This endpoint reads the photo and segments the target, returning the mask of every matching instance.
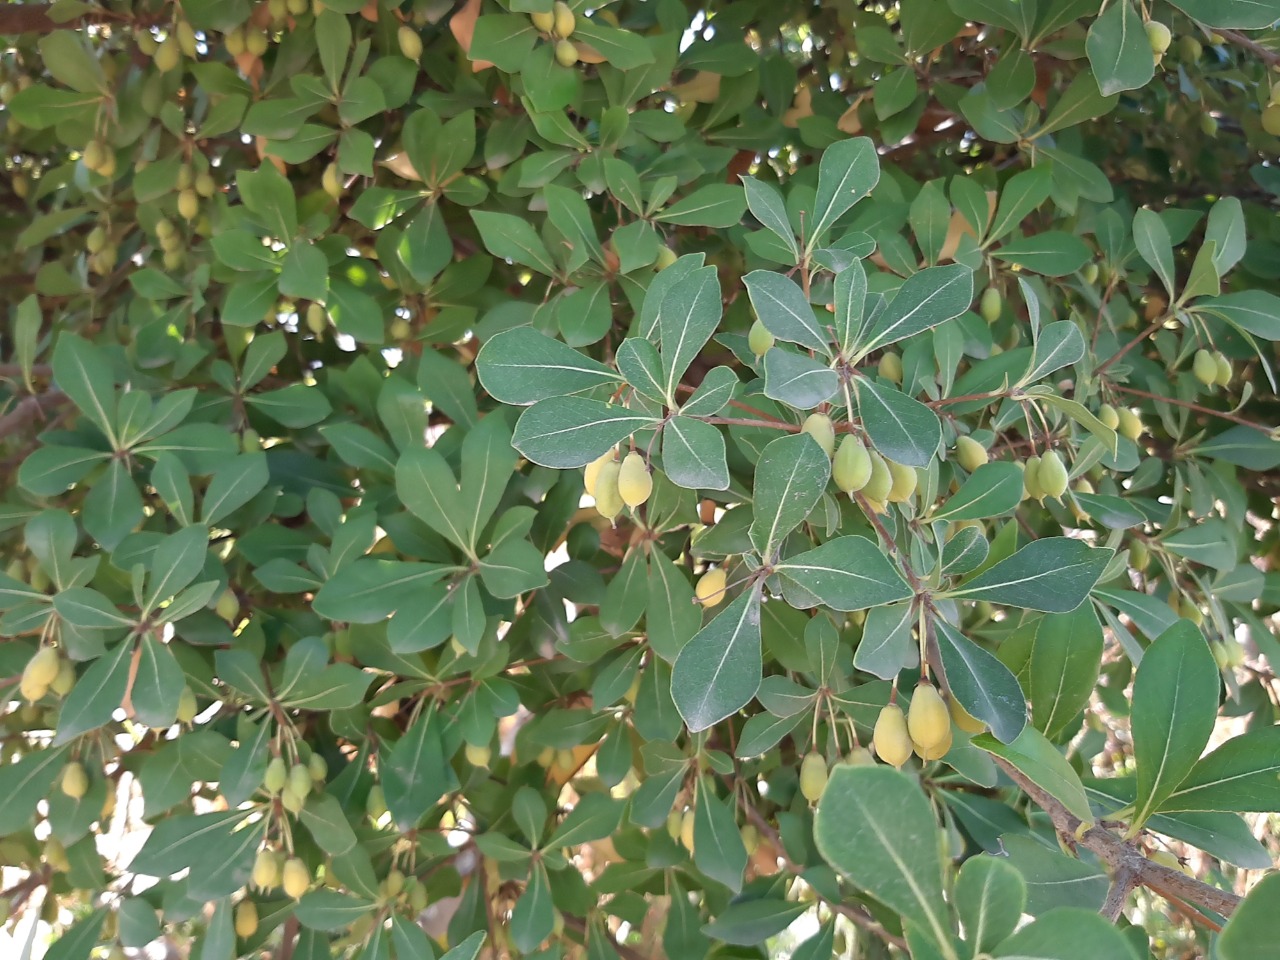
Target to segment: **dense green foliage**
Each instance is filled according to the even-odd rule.
[[[1280,812],[1277,610],[1273,345],[1280,337],[1280,137],[1280,6],[1273,0],[618,1],[484,0],[206,0],[60,3],[0,5],[4,288],[0,617],[0,853],[12,950],[115,960],[160,939],[192,960],[760,957],[1255,958],[1275,950],[1280,887],[1258,817]]]

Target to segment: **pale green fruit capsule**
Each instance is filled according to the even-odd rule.
[[[878,372],[880,376],[896,384],[901,384],[904,374],[902,360],[896,353],[885,353],[878,363]]]
[[[872,471],[872,461],[868,450],[860,439],[852,435],[846,435],[841,441],[834,455],[832,475],[837,487],[845,493],[854,493],[862,490],[870,479]]]
[[[1129,439],[1136,442],[1145,431],[1145,427],[1140,416],[1130,408],[1121,408],[1118,412],[1118,428],[1120,433]]]
[[[887,463],[878,453],[873,451],[868,453],[871,461],[871,474],[861,492],[866,498],[874,503],[881,504],[887,500],[893,485],[893,476]]]
[[[304,800],[311,791],[313,782],[310,770],[306,764],[299,763],[292,766],[288,772],[288,789]]]
[[[1049,450],[1042,456],[1038,476],[1038,481],[1044,495],[1053,498],[1060,498],[1066,491],[1068,484],[1068,473],[1058,453],[1053,450]]]
[[[594,494],[597,512],[609,519],[615,518],[625,505],[619,489],[619,476],[622,464],[615,460],[610,460],[602,464],[597,474]]]
[[[645,503],[651,494],[653,487],[653,480],[643,456],[635,452],[630,452],[624,458],[620,467],[617,483],[619,495],[624,503],[633,509]]]
[[[1109,429],[1116,430],[1119,425],[1119,415],[1116,409],[1112,405],[1103,403],[1100,407],[1097,414],[1098,419]]]
[[[942,698],[931,684],[926,682],[917,686],[912,698],[907,715],[908,732],[914,744],[924,751],[930,751],[947,740],[950,734],[951,722],[950,712]]]
[[[279,793],[288,782],[289,774],[288,766],[282,757],[274,757],[268,764],[263,782],[263,787],[268,793],[273,794]]]
[[[873,745],[877,756],[885,762],[895,767],[901,767],[910,757],[913,747],[912,740],[908,731],[906,719],[901,708],[895,704],[888,704],[881,710],[875,725],[873,735]]]
[[[984,291],[980,300],[979,313],[988,324],[994,323],[1001,315],[1003,304],[1003,300],[999,291],[994,287],[988,287]]]
[[[586,493],[594,497],[599,473],[604,464],[615,459],[615,450],[611,449],[587,465],[584,470],[584,488]]]
[[[1151,51],[1155,55],[1161,55],[1167,51],[1171,43],[1172,35],[1170,29],[1163,23],[1153,20],[1148,20],[1144,25],[1145,30]]]
[[[1034,456],[1026,461],[1024,472],[1024,493],[1027,498],[1042,499],[1046,495],[1039,481],[1039,476],[1041,465],[1041,458]]]
[[[418,62],[423,52],[423,42],[419,33],[407,24],[402,24],[398,31],[398,45],[403,56],[412,61]]]
[[[918,483],[918,474],[914,468],[886,460],[892,480],[888,498],[889,502],[901,503],[909,501],[915,493]]]
[[[1193,360],[1192,371],[1196,379],[1205,386],[1209,386],[1215,384],[1218,374],[1218,365],[1214,355],[1209,351],[1203,348],[1196,351]]]
[[[807,417],[802,426],[802,432],[806,433],[815,439],[828,457],[833,455],[835,448],[835,435],[834,426],[829,416],[822,413],[813,413]]]
[[[750,351],[757,357],[762,357],[775,344],[775,337],[758,318],[753,323],[748,336],[748,343]]]
[[[1217,351],[1214,355],[1215,368],[1216,366],[1214,382],[1217,386],[1226,387],[1231,384],[1233,377],[1233,370],[1231,362],[1225,355]]]
[[[799,779],[800,790],[805,799],[812,803],[816,802],[822,795],[828,779],[828,771],[826,762],[823,756],[817,751],[810,751],[804,758],[801,765]]]
[[[984,446],[969,436],[963,435],[957,438],[956,447],[956,459],[963,469],[971,473],[975,471],[989,461],[989,454]]]

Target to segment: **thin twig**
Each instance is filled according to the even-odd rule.
[[[1122,358],[1141,342],[1162,327],[1169,318],[1165,315],[1161,315],[1135,337],[1124,345],[1114,354],[1099,365],[1095,371],[1095,376],[1100,376],[1113,364]]]
[[[24,398],[8,413],[0,418],[0,441],[24,429],[33,421],[42,418],[46,409],[68,402],[69,398],[59,390],[52,389],[44,393]]]
[[[1273,51],[1236,30],[1217,30],[1216,33],[1225,40],[1250,52],[1269,66],[1280,65],[1280,53]]]
[[[1271,428],[1259,423],[1251,421],[1228,412],[1216,410],[1192,402],[1180,400],[1172,397],[1155,394],[1135,388],[1113,384],[1112,388],[1119,392],[1167,403],[1207,415],[1216,417],[1259,430],[1264,433],[1271,433]]]

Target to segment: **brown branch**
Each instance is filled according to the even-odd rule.
[[[1137,885],[1137,879],[1132,869],[1127,866],[1122,866],[1117,870],[1110,887],[1105,901],[1100,911],[1101,915],[1113,923],[1118,920],[1129,895]]]
[[[609,944],[622,960],[656,960],[660,957],[665,957],[665,952],[659,948],[659,954],[655,957],[646,958],[642,953],[624,944],[613,941]],[[587,923],[580,919],[571,915],[564,915],[564,923],[566,928],[581,936],[584,947],[589,939],[590,933]]]
[[[48,407],[53,407],[68,402],[69,398],[59,390],[52,389],[44,393],[27,397],[19,402],[11,411],[0,418],[0,441],[26,428],[32,421],[43,418]]]
[[[296,915],[291,913],[285,923],[282,934],[282,939],[277,952],[277,960],[291,960],[295,947],[299,931],[299,922]]]
[[[1280,65],[1280,53],[1273,51],[1237,30],[1217,30],[1216,33],[1225,40],[1250,52],[1269,66]]]
[[[62,29],[74,29],[87,23],[97,23],[119,19],[119,15],[103,10],[91,11],[61,22],[54,21],[47,14],[53,5],[44,3],[0,3],[0,36],[9,36],[26,33],[48,33]]]
[[[1119,392],[1167,403],[1207,415],[1217,417],[1267,433],[1271,433],[1271,428],[1228,412],[1216,410],[1192,402],[1180,400],[1172,397],[1155,394],[1135,388],[1113,384],[1111,388]]]
[[[1083,829],[1082,821],[1068,811],[1063,804],[1029,779],[1010,763],[998,757],[993,757],[996,763],[1032,800],[1048,814],[1060,838],[1068,844],[1079,844],[1090,850],[1112,869],[1117,880],[1129,873],[1134,886],[1144,886],[1167,899],[1189,904],[1229,917],[1241,903],[1241,898],[1232,893],[1202,882],[1147,858],[1136,844],[1125,840],[1108,830],[1096,825]],[[1111,905],[1111,894],[1104,908]]]
[[[1095,371],[1095,376],[1100,376],[1113,364],[1121,359],[1137,345],[1159,329],[1168,321],[1167,315],[1161,315],[1135,337],[1129,341],[1114,354],[1098,366]]]

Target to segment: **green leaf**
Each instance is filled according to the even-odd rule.
[[[1035,140],[1048,134],[1106,114],[1115,107],[1119,99],[1119,94],[1104,96],[1099,89],[1097,81],[1092,72],[1082,71],[1077,74],[1051,109],[1043,125],[1032,135]]]
[[[696,190],[691,194],[665,209],[654,218],[659,221],[682,226],[699,226],[724,229],[735,226],[741,221],[746,208],[746,202],[742,187],[730,184],[710,184]]]
[[[1021,687],[1012,672],[996,657],[964,636],[960,631],[941,619],[934,619],[934,625],[944,673],[952,696],[972,716],[986,723],[998,741],[1009,744],[1022,734],[1026,725],[1026,706]]]
[[[187,679],[169,647],[151,634],[140,639],[136,671],[130,690],[130,698],[136,718],[147,726],[154,728],[166,728],[174,722],[179,706],[179,701]]]
[[[312,426],[324,420],[333,411],[330,402],[318,388],[296,383],[279,389],[251,395],[245,398],[247,404],[283,426],[296,429]]]
[[[1133,826],[1136,830],[1173,793],[1195,766],[1211,735],[1217,713],[1220,679],[1213,657],[1202,634],[1190,621],[1180,620],[1157,638],[1145,651],[1134,680],[1131,726],[1137,785]]]
[[[750,589],[741,594],[685,645],[672,669],[671,695],[689,730],[695,733],[710,727],[741,709],[754,697],[761,681],[761,652],[760,597],[758,589]]]
[[[857,393],[858,410],[871,443],[879,453],[901,465],[926,468],[941,444],[941,421],[930,408],[893,387],[875,382],[868,378],[861,377],[854,380]]]
[[[1136,211],[1133,222],[1133,238],[1138,251],[1146,262],[1157,274],[1171,299],[1176,295],[1173,249],[1168,229],[1159,215],[1147,208]]]
[[[1233,914],[1217,939],[1216,952],[1220,960],[1264,960],[1274,954],[1276,942],[1280,937],[1280,874],[1271,873],[1258,882]]]
[[[202,522],[207,525],[215,525],[237,509],[247,503],[265,487],[269,479],[269,471],[266,454],[260,452],[237,456],[229,463],[215,472],[206,490],[202,503]]]
[[[662,466],[669,479],[678,486],[688,489],[727,490],[730,482],[724,439],[719,429],[712,425],[686,416],[677,416],[667,421],[662,434]]]
[[[1069,731],[1082,709],[1086,707],[1097,683],[1104,646],[1102,629],[1092,605],[1083,604],[1073,612],[1065,614],[1049,614],[1035,621],[1029,675],[1033,725],[1052,740]]]
[[[58,496],[80,481],[95,467],[109,458],[110,454],[102,451],[76,447],[44,446],[35,450],[23,460],[16,479],[22,488],[37,496]]]
[[[584,391],[601,385],[618,383],[621,379],[618,372],[529,327],[518,327],[499,334],[486,341],[477,357],[476,368],[481,383],[494,399],[510,404],[525,405],[549,398]]]
[[[631,70],[654,62],[654,53],[640,34],[604,25],[580,15],[576,22],[573,37],[588,44],[604,57],[606,62],[620,70]]]
[[[1067,856],[1036,838],[1006,833],[1000,839],[1010,863],[1017,868],[1027,882],[1028,896],[1026,912],[1034,917],[1063,906],[1080,907],[1096,912],[1103,905],[1109,886],[1109,879],[1098,865]]]
[[[879,181],[880,172],[877,154],[873,142],[864,136],[836,142],[823,151],[819,164],[818,186],[813,208],[814,214],[805,249],[811,251],[819,247],[826,231],[847,211],[871,192]]]
[[[212,899],[229,895],[248,883],[257,849],[262,837],[261,825],[246,824],[246,811],[230,811],[204,814],[171,816],[159,821],[128,867],[132,872],[163,879],[188,868],[201,867],[193,871],[189,881],[191,896]]]
[[[1030,271],[1051,277],[1065,276],[1078,270],[1093,257],[1088,247],[1079,237],[1059,231],[1050,230],[1041,232],[1006,243],[990,254],[997,259],[1003,260]]]
[[[908,602],[871,608],[867,613],[860,640],[854,654],[854,668],[891,681],[906,665],[911,656],[912,642],[912,631],[917,619],[913,605]]]
[[[1173,5],[1185,12],[1189,17],[1209,27],[1222,29],[1263,30],[1273,25],[1277,19],[1275,4],[1262,0],[1197,0],[1173,0]]]
[[[34,820],[39,802],[48,797],[56,779],[60,776],[67,761],[68,747],[56,747],[31,752],[0,767],[0,834],[9,835],[23,830]]]
[[[1195,308],[1217,315],[1238,328],[1256,336],[1273,341],[1280,340],[1280,297],[1263,290],[1255,289],[1230,293],[1225,295],[1197,301]]]
[[[480,575],[486,589],[495,597],[504,599],[517,597],[527,592],[545,586],[548,580],[545,568],[545,556],[527,540],[511,540],[504,543],[481,559],[479,566]]]
[[[1008,461],[993,461],[980,466],[944,504],[939,512],[933,515],[933,520],[968,520],[1002,516],[1014,511],[1023,496],[1023,473],[1016,463]]]
[[[827,400],[839,390],[839,377],[833,369],[813,358],[778,347],[772,347],[764,356],[765,396],[800,410],[812,409]]]
[[[626,803],[603,794],[590,794],[581,798],[573,809],[565,817],[542,848],[549,850],[592,842],[613,835],[619,827]]]
[[[484,931],[480,931],[472,934],[456,946],[445,953],[441,960],[478,960],[479,955],[485,939]]]
[[[100,907],[79,919],[67,929],[49,947],[44,956],[47,960],[87,960],[93,947],[98,943],[108,912],[108,908]]]
[[[1154,77],[1154,57],[1140,16],[1128,0],[1117,0],[1106,7],[1090,26],[1086,41],[1086,51],[1102,94],[1106,96],[1144,87]]]
[[[805,603],[798,603],[788,597],[793,606],[810,607],[820,603],[835,610],[847,612],[893,603],[910,598],[913,592],[896,567],[874,542],[862,536],[845,536],[830,541],[814,549],[788,558],[773,568],[787,580],[794,583],[810,596]]]
[[[62,334],[58,339],[52,358],[53,375],[58,386],[84,415],[96,426],[114,446],[115,440],[116,400],[111,370],[112,364],[97,345],[70,334]]]
[[[762,558],[771,558],[785,537],[808,517],[824,491],[830,478],[831,462],[817,442],[805,432],[773,440],[764,448],[756,467],[753,496],[753,520],[750,530],[750,540]]]
[[[973,274],[969,268],[961,264],[952,264],[944,266],[931,267],[914,274],[905,281],[874,325],[867,340],[858,347],[863,355],[937,326],[966,312],[973,299]]]
[[[399,830],[405,832],[411,831],[447,791],[452,773],[448,770],[438,729],[432,713],[426,713],[418,718],[390,748],[384,743],[379,750],[380,777],[387,806]]]
[[[1096,912],[1074,907],[1063,907],[1049,912],[1020,930],[995,948],[994,957],[1015,960],[1091,960],[1102,957],[1118,960],[1139,960],[1128,940],[1110,923]]]
[[[735,893],[741,891],[743,874],[747,866],[748,856],[731,806],[717,797],[705,777],[697,783],[694,818],[694,861],[699,871],[726,886]]]
[[[1180,784],[1158,807],[1163,812],[1196,811],[1280,812],[1280,726],[1269,726],[1247,732],[1229,740],[1195,763],[1190,772]]]
[[[454,473],[442,455],[435,448],[419,447],[405,451],[396,464],[396,489],[401,501],[409,511],[468,554],[474,551],[473,537],[467,527],[467,515]]]
[[[510,930],[512,942],[521,952],[530,953],[552,933],[555,921],[555,914],[550,883],[545,867],[540,861],[533,865],[527,886],[517,901],[510,920]]]
[[[854,766],[836,765],[816,810],[813,839],[822,857],[856,886],[903,916],[906,924],[919,930],[935,945],[951,946],[951,921],[945,911],[942,887],[942,872],[933,809],[914,778],[887,766]]]
[[[558,396],[539,401],[525,410],[517,423],[513,436],[513,444],[526,458],[539,465],[561,469],[585,466],[640,429],[655,425],[654,417],[601,401],[580,397]]]
[[[732,902],[718,913],[716,918],[702,927],[702,931],[706,936],[725,943],[744,946],[759,944],[783,931],[807,909],[807,904],[778,899],[749,899]]]
[[[313,610],[321,617],[355,623],[375,623],[382,620],[425,588],[443,577],[447,571],[441,564],[404,562],[361,558],[342,568],[340,576],[327,581],[313,600]]]
[[[1111,549],[1092,548],[1082,541],[1065,537],[1050,537],[1034,541],[949,593],[955,596],[1053,613],[1068,613],[1080,605],[1098,581],[1114,553]]]
[[[67,697],[60,713],[57,732],[53,741],[55,746],[61,745],[84,733],[94,730],[110,722],[113,712],[123,704],[129,686],[132,643],[124,640],[107,654],[94,661],[79,679]]]
[[[371,902],[331,889],[317,889],[308,892],[300,899],[294,911],[299,923],[309,928],[326,932],[336,931],[349,927],[361,916],[368,915],[373,906]]]
[[[542,240],[526,219],[508,214],[473,209],[470,214],[480,234],[485,246],[494,256],[523,265],[547,276],[555,276],[557,272],[554,261]]]
[[[799,249],[781,194],[776,186],[749,176],[742,176],[742,180],[747,204],[751,212],[762,225],[783,241],[793,258],[793,262],[799,259]]]
[[[768,270],[756,270],[743,277],[751,303],[760,321],[775,337],[819,352],[824,355],[830,355],[830,339],[822,329],[811,306],[798,284],[786,277]]]
[[[72,30],[55,30],[42,37],[38,45],[45,67],[55,79],[79,92],[105,94],[109,88],[101,64],[90,52],[81,36]]]
[[[721,318],[721,291],[717,273],[714,267],[695,269],[667,289],[661,301],[658,323],[664,379],[663,394],[670,406],[675,406],[676,387],[695,358],[712,336]]]
[[[1034,168],[1013,175],[1004,186],[996,212],[986,236],[986,245],[1017,229],[1025,218],[1049,197],[1052,184],[1051,168],[1049,164],[1042,163]]]
[[[162,601],[172,597],[195,580],[205,565],[209,545],[207,528],[202,525],[193,525],[169,536],[158,543],[152,556],[148,588],[143,611],[151,611]]]
[[[1007,761],[1043,790],[1055,798],[1071,813],[1084,822],[1092,822],[1093,816],[1079,775],[1062,754],[1034,727],[1026,726],[1015,740],[1003,743],[986,733],[973,738],[974,745],[986,750]]]
[[[1026,882],[1014,867],[997,858],[978,856],[965,861],[958,874],[954,891],[954,904],[965,933],[965,940],[976,953],[987,952],[1013,932],[1020,920],[1027,898]]]
[[[1083,336],[1078,326],[1072,321],[1064,320],[1051,323],[1042,328],[1036,340],[1032,365],[1019,382],[1023,385],[1033,383],[1066,366],[1077,363],[1085,356],[1086,347]]]

